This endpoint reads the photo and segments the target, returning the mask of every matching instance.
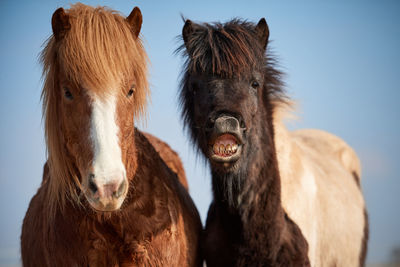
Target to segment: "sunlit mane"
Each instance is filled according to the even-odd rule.
[[[45,122],[45,131],[48,156],[49,174],[51,178],[46,180],[49,184],[47,195],[49,199],[50,210],[54,211],[59,204],[62,208],[68,196],[77,200],[77,189],[79,182],[78,172],[74,170],[64,145],[64,137],[60,127],[61,113],[59,108],[61,99],[58,76],[59,72],[63,72],[69,80],[75,84],[88,90],[93,90],[99,95],[111,93],[111,90],[122,89],[118,86],[113,88],[113,84],[126,84],[128,91],[131,83],[135,84],[134,102],[135,106],[135,117],[142,115],[145,111],[147,98],[149,94],[147,78],[147,56],[142,45],[140,38],[135,38],[129,25],[122,16],[115,11],[102,7],[95,8],[75,3],[67,12],[69,16],[71,27],[62,40],[57,42],[53,35],[49,38],[44,49],[41,54],[41,60],[43,67],[44,87],[42,92],[43,106],[43,115]],[[134,77],[134,81],[127,81],[128,77]]]

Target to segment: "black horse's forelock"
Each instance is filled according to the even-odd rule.
[[[234,19],[224,24],[218,23],[210,24],[206,23],[198,26],[188,39],[186,45],[181,46],[177,51],[185,51],[190,59],[186,63],[187,70],[193,73],[204,73],[210,75],[216,75],[221,77],[230,78],[240,73],[246,73],[253,68],[259,63],[259,58],[262,58],[263,54],[260,43],[256,41],[255,25],[249,22],[237,19]]]
[[[181,108],[181,115],[184,121],[184,127],[190,134],[191,140],[194,144],[198,144],[201,125],[196,125],[194,121],[194,97],[192,93],[190,79],[194,75],[199,75],[209,77],[228,78],[243,78],[250,77],[254,70],[262,71],[264,75],[264,95],[269,99],[264,99],[270,103],[286,103],[288,99],[285,94],[283,89],[284,85],[281,79],[282,73],[276,67],[276,60],[271,54],[270,50],[265,51],[258,41],[255,31],[255,24],[239,19],[234,19],[226,23],[198,24],[195,30],[188,40],[186,45],[183,43],[175,52],[181,53],[185,59],[181,76],[179,100]],[[200,147],[196,146],[198,152],[200,152]]]

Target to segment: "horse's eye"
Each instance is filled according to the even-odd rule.
[[[72,100],[73,98],[73,96],[69,89],[70,88],[65,87],[63,88],[64,90],[64,97],[68,99],[68,100]]]
[[[191,88],[190,88],[193,95],[197,95],[196,94],[198,91],[198,84],[196,83],[192,83]]]
[[[258,82],[256,81],[252,81],[251,86],[255,89],[256,89],[260,86]]]
[[[135,89],[135,85],[132,85],[130,89],[127,94],[127,97],[131,97],[134,93]]]

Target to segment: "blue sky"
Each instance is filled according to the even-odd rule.
[[[142,35],[151,61],[150,76],[152,99],[149,109],[147,124],[141,123],[140,127],[167,141],[182,157],[189,180],[192,195],[204,221],[210,200],[210,178],[208,168],[198,159],[187,140],[187,135],[183,132],[177,102],[177,91],[182,59],[173,53],[179,44],[176,37],[181,31],[183,24],[180,14],[195,21],[225,21],[237,16],[256,22],[262,17],[266,17],[270,30],[271,48],[279,61],[280,67],[286,74],[284,78],[288,95],[298,102],[298,122],[290,124],[290,128],[317,128],[326,130],[340,136],[354,148],[361,158],[363,167],[362,184],[370,217],[370,237],[368,263],[387,261],[393,246],[400,246],[400,235],[398,229],[400,222],[400,183],[397,175],[400,171],[399,157],[400,145],[400,87],[400,4],[396,1],[305,1],[301,3],[293,1],[196,1],[82,1],[91,5],[107,5],[127,16],[135,5],[139,6],[143,15]],[[3,1],[0,5],[0,215],[0,267],[19,262],[19,237],[22,221],[29,202],[39,186],[46,155],[41,118],[41,68],[37,60],[43,43],[51,34],[51,15],[60,6],[67,8],[71,1]]]

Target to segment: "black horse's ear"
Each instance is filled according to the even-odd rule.
[[[59,8],[53,13],[52,20],[52,26],[53,34],[54,36],[57,41],[61,40],[71,27],[69,20],[69,15],[65,13],[65,12],[63,8]]]
[[[187,19],[185,22],[185,24],[182,30],[182,35],[184,42],[185,45],[188,50],[189,50],[189,41],[190,37],[194,31],[193,22],[191,20]]]
[[[255,28],[255,31],[258,39],[263,49],[265,49],[268,43],[269,33],[269,29],[267,24],[265,18],[260,19],[260,20]]]
[[[137,38],[140,32],[142,24],[142,15],[140,9],[137,7],[135,7],[130,14],[126,19],[127,23],[128,22],[135,37]]]

